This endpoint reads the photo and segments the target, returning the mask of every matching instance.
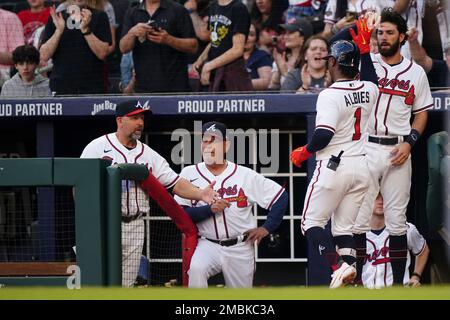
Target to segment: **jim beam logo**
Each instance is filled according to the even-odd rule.
[[[116,109],[117,104],[110,102],[112,101],[107,100],[102,103],[96,104],[94,104],[93,109],[93,110],[91,113],[91,115],[95,115],[103,111],[108,110],[115,111]]]

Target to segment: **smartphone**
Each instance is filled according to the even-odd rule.
[[[159,23],[158,25],[157,21],[153,20],[149,20],[147,23],[147,25],[157,30],[161,29],[160,28]]]
[[[278,42],[278,37],[276,36],[272,36],[272,45],[276,45]]]
[[[358,18],[358,13],[353,11],[348,11],[347,9],[346,14],[347,19],[357,20]]]

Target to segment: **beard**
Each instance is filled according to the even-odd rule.
[[[141,133],[134,132],[131,134],[131,138],[134,140],[138,140],[140,139],[142,135]]]
[[[390,57],[394,56],[397,52],[400,46],[400,42],[398,38],[396,42],[395,42],[387,49],[382,48],[381,44],[379,42],[378,47],[378,49],[380,54],[385,57]]]

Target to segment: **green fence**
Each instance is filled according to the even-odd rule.
[[[81,285],[96,286],[121,286],[121,180],[125,179],[136,180],[144,180],[148,174],[147,168],[142,165],[119,165],[111,166],[109,161],[98,159],[79,159],[55,158],[53,159],[0,159],[0,187],[30,187],[69,186],[73,187],[73,194],[75,222],[76,264],[79,268]],[[0,284],[9,285],[66,285],[68,279],[71,274],[53,276],[44,276],[0,277]],[[54,197],[49,192],[38,192],[38,203],[54,201]],[[8,268],[9,264],[0,262],[0,267]]]

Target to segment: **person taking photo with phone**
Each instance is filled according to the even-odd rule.
[[[173,0],[146,0],[127,11],[124,19],[120,49],[123,54],[133,51],[133,61],[136,75],[135,92],[140,93],[185,92],[189,91],[188,74],[188,54],[196,53],[198,44],[192,21],[186,8]]]

